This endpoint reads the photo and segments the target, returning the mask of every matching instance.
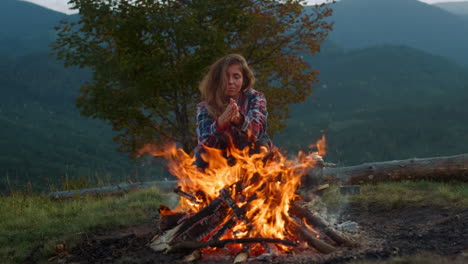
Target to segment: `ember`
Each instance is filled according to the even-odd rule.
[[[169,252],[184,249],[209,248],[219,248],[228,247],[233,255],[240,253],[255,256],[266,254],[275,255],[281,252],[287,252],[300,245],[314,249],[325,254],[333,252],[336,246],[353,244],[350,240],[338,233],[320,218],[298,205],[301,197],[295,193],[307,171],[324,160],[319,157],[325,155],[325,137],[316,144],[318,151],[311,154],[300,152],[294,160],[288,160],[278,151],[268,152],[264,150],[257,154],[250,155],[248,148],[242,150],[232,149],[226,154],[237,162],[230,164],[220,150],[207,148],[207,152],[203,158],[209,161],[209,167],[203,171],[197,169],[194,164],[194,158],[172,145],[161,151],[147,145],[141,152],[166,158],[169,162],[169,171],[179,179],[180,183],[175,192],[182,196],[178,205],[173,211],[163,206],[160,210],[163,233],[153,239],[150,246],[155,250]],[[205,254],[214,251],[205,250]]]

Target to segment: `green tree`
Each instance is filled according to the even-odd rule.
[[[129,1],[107,0],[69,0],[75,9],[79,10],[80,19],[77,23],[63,21],[57,28],[58,38],[52,46],[55,55],[69,66],[74,65],[90,68],[93,73],[93,80],[81,87],[81,94],[76,102],[83,115],[110,121],[115,130],[121,132],[114,140],[120,144],[120,151],[135,153],[144,144],[149,142],[162,143],[171,140],[180,142],[186,150],[191,150],[196,143],[195,126],[195,106],[200,100],[198,84],[210,64],[220,57],[230,53],[242,53],[253,68],[257,79],[256,88],[265,93],[268,100],[270,134],[284,127],[290,104],[301,102],[311,93],[317,72],[309,68],[303,57],[316,54],[332,26],[324,19],[331,15],[331,10],[326,4],[306,10],[299,0],[278,1],[240,0],[139,0]]]

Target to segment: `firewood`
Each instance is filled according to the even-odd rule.
[[[198,204],[202,204],[201,202],[197,201],[196,197],[191,194],[188,193],[183,191],[181,186],[177,186],[173,191],[177,194],[187,199],[193,203]]]
[[[299,219],[304,219],[312,226],[318,229],[325,234],[336,243],[341,246],[358,246],[358,244],[332,228],[327,222],[318,216],[314,215],[308,210],[299,206],[295,203],[292,203],[290,208],[289,213],[293,215]]]
[[[329,254],[335,251],[336,250],[333,246],[326,243],[326,242],[322,241],[315,236],[308,227],[302,224],[296,222],[290,225],[290,227],[294,233],[298,234],[299,236],[311,246],[318,250],[320,252],[325,254]],[[292,219],[296,221],[295,217]]]
[[[221,223],[222,223],[227,213],[227,207],[222,199],[219,198],[214,200],[209,204],[197,213],[192,216],[186,220],[181,224],[180,231],[176,233],[174,237],[174,242],[178,239],[185,240],[184,236],[194,240],[199,239],[202,235],[210,232],[214,229]]]
[[[158,252],[165,251],[169,250],[171,246],[170,245],[170,244],[174,239],[175,234],[178,232],[182,224],[181,224],[170,230],[160,235],[156,235],[151,241],[150,240],[149,247]]]
[[[167,253],[184,250],[193,249],[213,247],[216,248],[221,248],[228,244],[240,244],[263,243],[270,243],[281,244],[286,246],[290,246],[294,247],[298,245],[297,243],[289,240],[285,240],[272,238],[240,238],[238,239],[230,239],[211,241],[181,241],[173,244],[166,252]]]
[[[159,227],[160,231],[165,231],[173,228],[179,224],[179,220],[186,216],[188,214],[184,212],[173,212],[173,211],[169,209],[169,207],[162,205],[161,204],[158,210],[160,215],[159,222]]]

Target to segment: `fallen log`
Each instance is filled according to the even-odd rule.
[[[421,159],[415,158],[404,160],[400,160],[369,163],[347,167],[342,167],[314,169],[311,173],[308,174],[304,180],[305,184],[320,182],[338,182],[346,184],[369,184],[390,181],[417,180],[426,180],[446,182],[456,180],[468,182],[468,154],[461,154],[452,156],[427,158]]]
[[[319,183],[328,182],[338,182],[346,184],[358,184],[375,183],[387,181],[418,180],[428,180],[445,182],[456,180],[468,182],[468,154],[461,154],[452,156],[427,158],[421,159],[417,158],[401,160],[367,163],[359,165],[347,167],[326,167],[312,169],[311,172],[304,177],[304,187],[311,188]],[[90,195],[115,195],[124,194],[135,189],[156,186],[161,189],[167,191],[173,190],[177,185],[179,181],[155,181],[153,182],[147,182],[131,184],[126,184],[78,190],[52,192],[48,195],[53,199],[66,199]]]
[[[172,191],[177,185],[179,181],[154,181],[150,182],[144,182],[128,184],[120,184],[113,186],[108,186],[92,188],[76,190],[63,191],[51,192],[49,195],[50,199],[59,200],[71,199],[86,196],[100,196],[121,195],[137,189],[146,188],[154,186],[158,188],[163,191]]]

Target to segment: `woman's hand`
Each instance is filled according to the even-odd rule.
[[[231,119],[230,122],[233,124],[237,126],[242,124],[244,122],[244,118],[243,117],[240,113],[238,105],[234,102],[234,114]]]
[[[217,121],[218,125],[222,130],[226,129],[233,120],[237,118],[238,115],[240,115],[239,112],[238,107],[234,100],[231,98],[229,103],[224,112],[218,117]]]

